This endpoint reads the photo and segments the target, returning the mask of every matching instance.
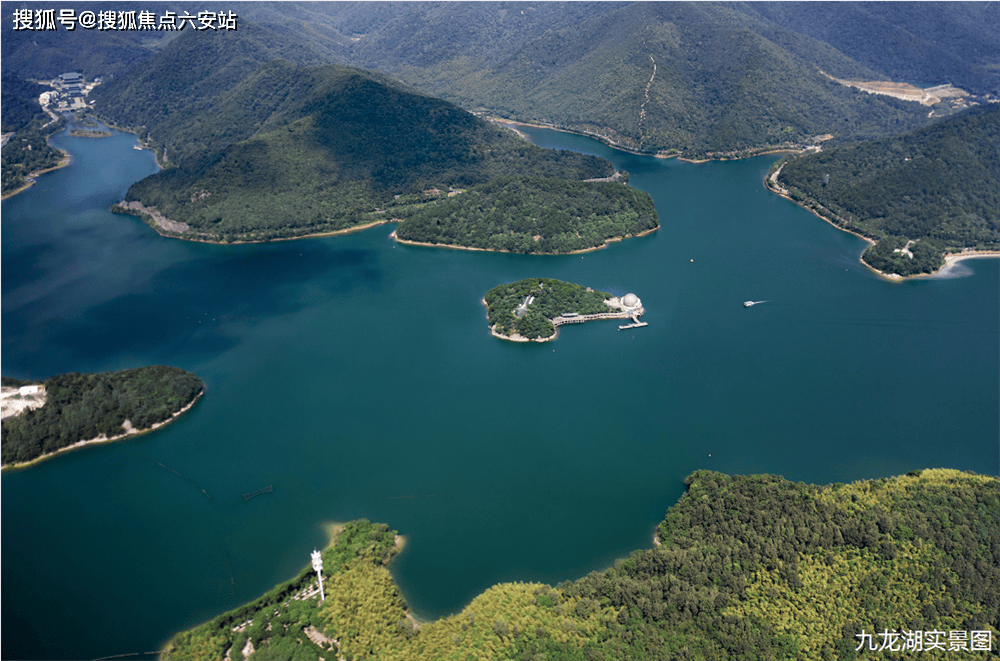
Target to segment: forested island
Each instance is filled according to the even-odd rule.
[[[585,251],[605,247],[608,242],[652,232],[660,226],[651,195],[615,181],[579,181],[514,176],[498,178],[488,183],[472,186],[458,194],[417,210],[398,226],[394,236],[402,242],[520,253],[555,254]]]
[[[997,478],[941,469],[914,471],[904,476],[822,486],[794,483],[773,475],[730,476],[700,469],[686,479],[687,491],[659,525],[653,548],[636,551],[610,568],[554,587],[537,583],[503,583],[483,592],[458,614],[423,624],[414,621],[386,565],[398,549],[396,533],[384,525],[360,521],[347,524],[323,553],[326,601],[320,603],[315,574],[310,568],[251,603],[174,637],[161,652],[161,659],[380,659],[403,661],[486,659],[585,661],[640,659],[710,660],[783,659],[835,660],[889,658],[878,650],[883,632],[939,632],[946,649],[952,632],[964,632],[966,647],[959,652],[925,646],[919,658],[994,658],[977,633],[991,636],[990,650],[995,650],[1000,630],[1000,482]],[[901,652],[905,637],[897,634],[893,648]]]
[[[97,130],[75,129],[70,131],[70,135],[76,137],[100,138],[109,137],[113,134],[109,131]]]
[[[20,398],[22,386],[36,386],[33,396],[45,402],[39,408],[28,407],[3,421],[0,444],[0,454],[5,468],[29,463],[79,444],[111,440],[131,434],[147,431],[170,420],[191,406],[204,391],[204,383],[195,375],[179,368],[163,366],[150,366],[113,372],[94,374],[68,373],[51,377],[42,381],[27,382],[3,377],[4,397]]]
[[[575,284],[547,278],[532,278],[498,286],[487,292],[483,300],[487,308],[487,320],[492,334],[500,338],[518,341],[555,339],[557,325],[561,322],[567,323],[582,315],[601,315],[600,318],[619,319],[642,314],[641,302],[632,293],[621,300],[606,292],[597,291]]]
[[[794,158],[781,165],[771,187],[838,226],[875,242],[862,256],[863,262],[882,273],[903,276],[932,273],[944,264],[944,255],[965,250],[994,251],[1000,247],[1000,103],[973,108],[913,132]]]

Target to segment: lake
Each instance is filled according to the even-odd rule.
[[[133,149],[135,136],[118,133],[102,140],[56,135],[51,143],[72,153],[72,165],[40,177],[35,187],[2,203],[2,374],[25,379],[168,363],[202,376],[208,392],[191,411],[166,428],[133,440],[73,452],[2,477],[3,658],[95,658],[154,650],[173,634],[252,599],[308,564],[310,550],[325,543],[322,523],[363,517],[387,523],[409,539],[391,569],[418,617],[432,619],[458,610],[479,592],[499,581],[560,582],[606,566],[636,548],[649,548],[655,526],[684,490],[683,478],[701,467],[733,474],[774,473],[795,481],[821,484],[901,474],[917,468],[944,467],[996,474],[999,419],[1000,274],[997,260],[966,260],[953,277],[887,282],[858,263],[865,244],[763,188],[774,154],[735,162],[692,164],[627,154],[580,136],[530,128],[532,142],[602,155],[630,173],[630,184],[653,195],[662,229],[582,256],[523,256],[396,245],[389,224],[351,235],[258,245],[218,246],[161,238],[139,220],[108,212],[133,182],[157,170],[151,152]],[[488,333],[481,298],[495,285],[537,275],[642,298],[648,327],[618,332],[616,320],[564,327],[555,342],[523,344],[499,341]],[[242,494],[270,485],[275,491],[245,502]]]

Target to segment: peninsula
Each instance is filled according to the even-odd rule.
[[[613,163],[597,156],[541,148],[446,101],[419,94],[382,74],[336,65],[308,66],[270,57],[263,35],[242,30],[228,35],[183,34],[135,70],[127,80],[113,81],[96,90],[96,108],[108,124],[135,130],[169,167],[132,185],[113,212],[139,216],[161,235],[187,240],[216,243],[253,243],[342,233],[439,209],[452,214],[456,200],[470,194],[486,210],[509,207],[506,197],[516,194],[508,177],[515,177],[518,195],[543,201],[538,218],[546,227],[533,233],[547,239],[550,232],[598,236],[597,244],[653,228],[658,224],[651,198],[617,182],[583,182],[615,176]],[[238,47],[254,54],[241,69],[244,74],[219,84],[203,85],[193,78],[177,82],[171,76],[178,66],[191,70],[212,70]],[[599,198],[588,204],[590,188],[612,198],[610,217]],[[517,239],[536,218],[517,213]],[[582,225],[562,227],[571,215],[581,218]],[[506,182],[499,188],[480,188],[499,178]],[[572,200],[578,190],[569,184],[579,184],[583,203]],[[401,230],[400,238],[424,242],[424,237],[406,236]],[[166,106],[151,101],[162,96],[171,100]],[[557,251],[545,240],[544,251]],[[597,220],[601,227],[588,229]]]
[[[794,483],[776,475],[734,476],[698,469],[685,480],[687,491],[659,522],[653,547],[638,550],[612,567],[554,586],[537,583],[498,583],[478,595],[461,612],[434,621],[416,622],[386,565],[399,549],[400,537],[386,525],[361,521],[346,523],[323,554],[325,601],[320,598],[316,575],[309,567],[258,599],[174,637],[160,652],[163,660],[271,658],[373,658],[421,661],[444,659],[715,659],[853,659],[860,642],[879,639],[880,627],[886,626],[900,646],[911,629],[967,643],[961,658],[994,659],[1000,566],[990,560],[1000,551],[1000,483],[997,478],[944,469],[916,470],[904,476],[822,486]],[[947,659],[947,651],[926,658]]]
[[[557,326],[602,319],[632,319],[634,323],[620,328],[644,326],[638,319],[645,311],[638,297],[630,293],[621,298],[615,297],[608,293],[553,279],[532,278],[495,287],[485,294],[483,301],[487,308],[487,319],[492,334],[502,339],[516,341],[549,341],[557,336]]]
[[[365,590],[376,598],[367,612],[359,612],[363,620],[360,630],[381,631],[379,642],[384,643],[403,629],[415,632],[413,620],[386,566],[403,547],[403,537],[386,525],[362,519],[341,524],[327,524],[326,529],[331,540],[321,554],[326,598],[321,600],[316,571],[310,566],[305,566],[295,578],[276,586],[260,597],[195,628],[175,635],[161,650],[160,659],[183,659],[210,658],[234,661],[252,658],[283,659],[338,658],[349,652],[362,652],[364,648],[341,634],[333,634],[327,619],[342,623],[347,610],[358,612],[358,608],[348,605],[355,595],[354,588]],[[382,620],[382,615],[393,618],[392,622]],[[363,653],[349,658],[368,658]]]
[[[92,374],[69,373],[51,377],[42,382],[29,382],[3,377],[3,420],[0,447],[4,469],[25,467],[55,454],[93,443],[107,442],[153,430],[171,421],[190,408],[204,392],[204,383],[195,375],[179,368],[163,366],[149,366],[110,373]]]
[[[895,279],[931,274],[958,260],[976,257],[995,257],[1000,249],[1000,201],[997,172],[1000,167],[1000,151],[997,147],[1000,106],[993,104],[968,109],[913,132],[854,145],[837,147],[775,163],[765,181],[769,189],[811,211],[838,228],[860,236],[871,244],[861,257],[861,262],[881,275]]]

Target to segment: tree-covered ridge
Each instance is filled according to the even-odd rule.
[[[146,59],[161,45],[179,34],[173,31],[75,29],[70,31],[57,21],[61,7],[58,3],[33,1],[16,5],[17,9],[28,8],[34,11],[55,9],[57,30],[15,30],[16,23],[11,18],[14,6],[5,11],[8,20],[0,22],[0,55],[5,70],[27,78],[50,80],[65,72],[81,72],[88,81],[101,76],[106,80],[124,73],[138,62]],[[167,2],[144,2],[143,8],[132,8],[119,5],[105,9],[149,11],[161,16],[168,10],[178,10]]]
[[[790,482],[772,475],[732,476],[698,470],[687,479],[688,490],[658,527],[659,546],[636,552],[612,568],[554,587],[538,584],[504,583],[488,589],[457,615],[415,626],[384,563],[391,555],[392,531],[363,522],[348,525],[350,541],[337,540],[338,560],[325,551],[326,601],[292,598],[316,585],[310,568],[253,603],[175,637],[162,655],[168,659],[238,658],[248,639],[257,651],[249,658],[330,658],[416,661],[513,659],[528,661],[695,660],[917,658],[859,648],[859,634],[889,631],[939,631],[990,632],[993,651],[923,650],[919,659],[995,658],[1000,620],[1000,482],[995,478],[937,469],[912,472],[906,476],[821,487]]]
[[[144,430],[168,419],[189,404],[204,391],[204,384],[197,376],[182,369],[164,366],[150,366],[98,374],[67,373],[45,379],[46,403],[41,408],[27,411],[5,422],[2,427],[2,460],[4,464],[28,462],[78,442],[97,438],[102,435],[109,437],[120,436],[125,432],[126,419],[135,430]]]
[[[311,81],[297,77],[283,81],[283,68],[262,69],[266,63],[280,61],[284,64],[321,65],[323,60],[289,34],[247,22],[237,31],[184,32],[159,53],[134,67],[129,73],[95,88],[90,95],[96,111],[119,126],[134,130],[168,162],[183,163],[206,156],[210,158],[226,147],[257,134],[275,113],[282,114],[305,103]]]
[[[599,157],[538,148],[511,133],[441,100],[415,93],[382,75],[337,65],[310,67],[279,60],[259,63],[268,54],[252,30],[249,36],[205,36],[203,49],[193,50],[192,39],[180,38],[140,68],[133,84],[108,85],[96,107],[114,122],[133,126],[144,120],[151,144],[175,166],[134,184],[125,200],[141,202],[171,220],[190,225],[180,236],[205,240],[266,240],[337,231],[386,220],[428,200],[425,191],[470,186],[506,175],[583,179],[611,176],[614,166]],[[215,76],[175,73],[177,58],[187,64],[208,57],[223,57],[221,68],[236,78],[214,86]],[[169,101],[144,114],[131,96],[164,95]],[[233,59],[241,47],[252,51],[253,58]]]
[[[608,241],[650,232],[660,226],[651,196],[619,182],[584,182],[519,176],[498,178],[488,183],[470,187],[460,194],[423,207],[405,220],[396,231],[397,238],[407,241],[522,253],[556,254],[603,247]]]
[[[487,292],[484,298],[486,303],[488,324],[493,331],[505,336],[519,335],[528,339],[548,338],[555,334],[555,328],[550,320],[564,313],[595,314],[613,312],[605,302],[612,297],[609,293],[597,291],[575,284],[547,278],[532,278],[498,286]],[[534,298],[519,318],[515,312],[529,296]]]
[[[926,124],[926,112],[918,106],[842,88],[821,75],[820,70],[840,78],[953,83],[976,94],[996,94],[1000,61],[997,48],[998,19],[987,3],[772,3],[541,3],[259,3],[241,5],[239,32],[128,33],[120,31],[16,32],[4,23],[3,62],[24,76],[51,76],[75,68],[89,77],[115,74],[107,89],[91,95],[112,102],[121,124],[158,134],[157,150],[181,153],[188,145],[169,136],[183,133],[186,114],[210,108],[201,92],[229,89],[266,62],[278,58],[309,65],[334,62],[374,69],[465,107],[599,134],[622,145],[646,151],[680,150],[688,157],[748,153],[826,133],[846,141],[892,134]],[[169,59],[157,61],[156,50],[171,51]],[[182,50],[171,50],[170,39],[185,43]],[[236,123],[227,128],[237,134],[247,127]]]
[[[971,2],[955,3],[930,2],[922,3],[848,2],[827,3],[804,2],[753,2],[738,6],[744,11],[762,16],[782,27],[813,38],[830,45],[855,61],[898,81],[947,82],[976,94],[997,93],[1000,89],[1000,76],[995,59],[1000,50],[1000,17],[988,4]]]
[[[878,241],[865,252],[863,260],[880,271],[902,275],[933,272],[943,264],[942,253],[966,248],[993,249],[1000,247],[1000,113],[1000,104],[990,104],[963,112],[911,133],[843,148],[835,148],[790,160],[782,168],[777,182],[787,188],[791,198],[819,212],[835,224]]]
[[[681,152],[685,157],[700,158],[765,150],[784,144],[806,144],[813,135],[831,133],[840,141],[892,134],[926,124],[926,112],[918,106],[842,88],[823,76],[819,70],[876,81],[886,77],[815,39],[787,30],[753,11],[717,3],[655,3],[639,2],[594,6],[584,3],[561,4],[541,9],[484,3],[449,7],[430,2],[399,7],[393,20],[372,27],[346,54],[350,62],[390,73],[421,89],[472,108],[481,108],[508,118],[549,123],[565,128],[594,133],[624,147],[649,152]],[[553,14],[544,25],[537,19],[546,12]]]

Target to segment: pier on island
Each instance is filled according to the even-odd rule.
[[[614,312],[590,314],[564,313],[552,319],[552,324],[557,327],[561,325],[579,323],[595,320],[608,319],[631,319],[633,323],[619,326],[619,330],[648,326],[648,322],[641,322],[639,319],[645,311],[639,298],[635,294],[629,293],[621,298],[613,297],[605,302]]]

